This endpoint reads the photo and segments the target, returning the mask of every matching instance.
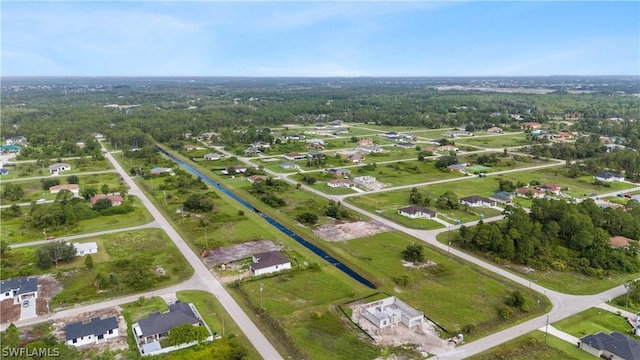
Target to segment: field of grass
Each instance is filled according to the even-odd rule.
[[[604,278],[590,277],[580,273],[553,271],[555,270],[541,271],[523,271],[524,267],[520,265],[503,265],[493,264],[501,267],[506,270],[514,273],[537,284],[553,290],[568,294],[579,295],[595,294],[607,290],[625,283],[630,278],[636,278],[640,277],[640,272],[631,274],[622,273],[618,274],[611,274]],[[443,233],[437,235],[437,240],[445,245],[448,241],[457,236],[457,231],[453,231],[450,235]],[[480,254],[473,254],[489,263],[493,262]],[[460,249],[457,250],[465,251]]]
[[[490,173],[500,171],[523,168],[554,163],[550,160],[540,159],[535,159],[525,156],[509,154],[509,156],[505,158],[501,152],[498,156],[500,163],[493,165],[487,165],[489,169],[482,170],[483,173]],[[459,163],[469,163],[476,164],[477,157],[484,154],[475,154],[463,155],[465,154],[457,156]]]
[[[11,183],[22,186],[25,194],[19,201],[10,201],[0,198],[0,205],[6,205],[14,203],[22,203],[34,201],[43,198],[49,200],[55,200],[57,194],[52,194],[47,190],[43,190],[42,185],[42,179],[23,180]],[[100,191],[101,184],[107,184],[112,189],[117,189],[124,183],[120,180],[120,176],[116,173],[105,173],[101,174],[96,174],[86,175],[78,174],[80,189],[81,194],[83,189],[89,186],[95,187]],[[61,184],[67,184],[67,176],[59,176],[58,178]],[[0,193],[2,193],[4,183],[0,183]]]
[[[549,307],[547,300],[541,295],[464,262],[448,258],[446,254],[434,251],[429,248],[425,248],[426,259],[433,261],[437,265],[422,269],[414,269],[403,267],[401,261],[402,257],[401,253],[407,246],[416,241],[398,232],[388,232],[365,238],[356,239],[335,244],[341,256],[361,264],[362,268],[374,278],[378,279],[380,286],[377,290],[397,294],[406,302],[424,312],[426,316],[440,324],[452,334],[456,333],[469,323],[473,323],[478,327],[475,333],[466,335],[469,340],[478,338],[540,313]],[[520,289],[530,298],[533,305],[530,313],[517,313],[513,319],[505,321],[499,319],[498,308],[502,306],[508,294],[515,289]],[[393,278],[399,275],[411,275],[415,281],[413,285],[402,287],[396,284]]]
[[[60,175],[60,177],[65,177],[69,175],[78,174],[84,172],[89,172],[109,170],[113,169],[113,167],[107,159],[97,160],[91,157],[87,158],[65,160],[61,162],[71,164],[71,170],[64,171]],[[3,180],[43,176],[50,176],[48,166],[57,162],[55,159],[42,165],[38,165],[36,162],[24,163],[19,163],[14,166],[7,167],[10,171],[8,175],[3,176]]]
[[[378,213],[386,218],[390,219],[397,223],[412,229],[428,230],[439,229],[444,227],[443,225],[436,221],[428,219],[412,219],[398,214],[397,209],[390,209]]]
[[[162,230],[158,229],[148,229],[136,231],[106,235],[101,237],[83,239],[83,242],[95,241],[99,243],[98,253],[107,251],[108,257],[96,254],[92,255],[95,261],[93,269],[87,269],[84,265],[84,259],[75,260],[68,266],[57,268],[56,276],[63,286],[63,291],[52,299],[50,306],[54,307],[104,299],[112,297],[131,294],[143,290],[150,290],[151,288],[136,290],[128,288],[124,285],[99,291],[95,285],[96,277],[99,273],[108,277],[114,270],[114,264],[124,260],[131,260],[137,257],[151,259],[154,272],[156,266],[161,266],[165,271],[165,276],[159,276],[152,288],[160,288],[172,285],[188,279],[193,273],[192,269],[179,251]],[[72,268],[73,263],[78,265]]]
[[[455,139],[456,145],[469,145],[487,148],[499,148],[517,146],[534,144],[536,141],[527,140],[525,134],[510,134],[498,134],[490,136],[474,137],[462,137]]]
[[[366,176],[372,176],[376,177],[377,181],[394,186],[408,185],[440,180],[464,177],[463,175],[449,171],[442,171],[436,168],[433,161],[427,161],[421,162],[416,160],[414,161],[405,161],[386,164],[376,164],[374,168],[368,166],[351,169],[351,177]]]
[[[625,333],[630,329],[630,326],[624,317],[598,308],[590,308],[580,313],[560,321],[553,324],[553,326],[576,337],[580,338],[589,334],[594,334],[601,331],[607,333],[614,331]]]
[[[82,220],[72,226],[61,226],[57,228],[46,228],[46,236],[54,236],[59,237],[103,231],[147,224],[153,220],[152,216],[142,204],[134,197],[130,197],[126,200],[136,209],[132,212],[127,214],[121,214],[105,216],[100,216],[90,219]],[[45,236],[41,228],[36,229],[25,224],[31,206],[21,208],[22,214],[20,217],[2,220],[2,225],[0,228],[0,239],[9,243],[19,243],[43,240]],[[54,204],[44,204],[35,206],[57,206]]]
[[[599,358],[581,350],[576,346],[551,335],[547,335],[545,340],[545,334],[541,331],[534,331],[503,344],[477,355],[467,358],[470,360],[500,360],[504,359],[519,360],[543,360],[554,359],[577,360],[595,360]]]

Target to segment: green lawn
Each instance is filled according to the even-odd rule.
[[[477,146],[485,148],[497,148],[527,145],[536,143],[537,141],[527,140],[525,134],[508,134],[498,134],[490,136],[474,137],[462,137],[455,139],[456,145],[468,145]]]
[[[597,308],[590,308],[580,313],[560,321],[553,324],[553,326],[561,330],[579,338],[587,335],[596,333],[601,331],[607,333],[614,331],[625,333],[631,328],[625,318],[619,315]]]
[[[146,224],[153,220],[152,216],[144,206],[134,197],[129,197],[126,201],[134,206],[135,210],[131,213],[105,216],[100,216],[90,219],[82,220],[72,226],[66,226],[62,225],[57,228],[50,228],[46,229],[46,235],[59,237],[110,230]],[[31,207],[21,207],[22,214],[19,218],[3,219],[0,229],[0,240],[8,241],[10,243],[19,243],[42,240],[44,239],[43,229],[35,229],[26,225],[25,222]],[[35,205],[38,206],[57,206],[54,204]]]
[[[113,169],[113,167],[109,161],[105,159],[99,160],[89,157],[87,158],[64,160],[60,162],[71,164],[71,170],[65,171],[60,174],[61,178],[70,175],[85,172],[103,171]],[[40,165],[35,162],[25,163],[19,163],[11,167],[7,167],[11,170],[7,176],[3,176],[3,180],[23,178],[42,176],[46,176],[50,175],[48,166],[57,162],[55,159]]]
[[[378,215],[382,215],[384,217],[392,220],[397,223],[413,229],[428,230],[439,229],[445,227],[440,223],[430,219],[412,219],[398,214],[397,209],[390,209],[378,213]]]
[[[84,265],[84,259],[75,260],[69,265],[56,268],[56,278],[62,283],[63,291],[52,299],[50,306],[54,307],[104,299],[172,285],[188,279],[194,272],[182,255],[164,232],[158,228],[106,235],[97,238],[91,238],[83,239],[83,242],[97,241],[99,245],[98,254],[92,256],[95,260],[93,269],[87,269]],[[156,266],[161,266],[165,271],[165,276],[158,276],[152,287],[136,289],[130,288],[123,284],[119,286],[113,286],[99,291],[95,284],[98,274],[108,277],[112,273],[118,274],[118,261],[133,260],[139,257],[151,261],[151,271],[155,274]],[[100,255],[100,252],[106,252],[108,256]]]
[[[545,340],[545,334],[541,331],[534,331],[479,354],[468,358],[470,360],[501,360],[505,359],[518,360],[545,360],[554,359],[577,360],[595,360],[599,358],[581,350],[575,345],[567,342],[551,335],[547,335]]]
[[[11,183],[22,186],[25,194],[19,201],[10,201],[0,198],[0,205],[5,205],[15,203],[22,203],[34,201],[43,198],[49,200],[55,200],[57,194],[52,194],[47,190],[43,190],[42,185],[42,179],[30,179]],[[118,189],[123,183],[117,173],[105,173],[101,174],[94,174],[88,175],[78,174],[80,189],[80,194],[86,187],[90,186],[94,187],[100,191],[101,184],[107,184],[112,189]],[[58,178],[61,184],[67,184],[67,176],[59,176]],[[4,183],[0,183],[0,193],[2,193]]]

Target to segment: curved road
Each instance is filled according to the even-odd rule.
[[[621,285],[600,293],[592,295],[569,295],[548,289],[473,256],[441,243],[436,240],[436,236],[440,233],[459,228],[458,225],[436,230],[423,230],[409,229],[390,220],[364,210],[348,203],[342,202],[343,206],[384,224],[389,227],[415,237],[431,245],[484,268],[547,296],[552,304],[552,310],[546,314],[466,344],[459,346],[453,350],[438,356],[439,359],[462,359],[480,353],[503,343],[540,328],[546,325],[548,318],[549,324],[578,313],[626,293],[626,289]],[[306,185],[300,185],[304,189],[317,194],[329,200],[340,201],[344,199],[345,195],[327,195]],[[554,163],[521,169],[508,170],[497,173],[504,173],[542,168],[561,165],[563,163]],[[295,185],[297,182],[281,174],[265,169],[266,172],[273,176],[277,176]],[[482,220],[486,222],[500,220],[502,216]],[[244,162],[250,164],[248,158],[238,158]],[[452,180],[444,180],[425,184],[448,182]],[[406,188],[420,185],[410,185],[396,188]],[[475,221],[464,225],[470,226],[479,221]],[[452,179],[460,180],[474,177]],[[613,195],[619,192],[613,192],[608,195]]]

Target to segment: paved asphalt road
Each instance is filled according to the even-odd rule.
[[[90,172],[76,173],[71,173],[67,174],[63,173],[59,175],[55,176],[50,175],[33,177],[18,178],[10,179],[2,179],[2,182],[10,182],[25,181],[32,180],[45,179],[55,177],[59,178],[68,176],[69,175],[86,175],[97,174],[110,173],[114,173],[117,171],[113,169],[109,169],[111,170],[94,171]]]
[[[110,153],[104,155],[115,167],[130,188],[129,194],[137,196],[152,215],[161,228],[165,231],[194,269],[195,273],[196,286],[191,287],[190,289],[204,290],[213,294],[248,338],[252,344],[262,357],[269,360],[282,359],[280,355],[261,332],[204,264],[201,260],[185,242],[150,200],[144,194],[128,174],[113,157]]]
[[[389,227],[413,236],[429,244],[482,267],[547,296],[552,304],[552,309],[549,313],[469,343],[462,345],[451,351],[438,356],[439,359],[463,359],[482,352],[525,334],[545,326],[548,318],[550,324],[578,313],[626,293],[626,289],[621,285],[598,294],[590,295],[570,295],[550,290],[546,288],[496,266],[441,243],[436,240],[436,234],[459,228],[455,226],[436,230],[419,230],[407,228],[392,221],[361,209],[348,203],[342,202],[343,206],[347,207],[370,218],[378,221]],[[345,196],[337,196],[321,193],[305,185],[301,186],[306,190],[312,192],[331,200],[342,201]],[[523,169],[517,169],[499,172],[503,173],[543,168],[560,165],[563,163],[554,163]],[[277,176],[293,184],[297,184],[297,182],[287,177],[269,170],[264,170],[273,176]],[[486,222],[500,220],[502,216],[482,220]],[[601,196],[613,196],[619,192],[612,192]],[[239,159],[249,164],[249,160],[244,157]],[[395,188],[413,187],[418,185],[411,185]],[[479,221],[464,224],[470,226]],[[432,182],[434,183],[445,182],[450,180]],[[467,179],[465,178],[453,179],[455,180]],[[367,193],[374,193],[374,190]]]

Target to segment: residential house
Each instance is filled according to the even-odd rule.
[[[80,149],[84,149],[85,145],[86,144],[82,141],[78,141],[77,143],[76,141],[76,147],[77,145]]]
[[[252,260],[254,261],[250,266],[250,270],[252,274],[256,276],[280,271],[288,269],[291,269],[291,264],[290,260],[285,257],[278,251],[271,251],[253,255]]]
[[[97,132],[93,132],[91,135],[96,139],[103,139],[104,137],[105,136],[101,133]]]
[[[629,248],[629,245],[633,242],[638,243],[634,240],[626,237],[620,236],[613,236],[609,238],[610,247],[615,248]]]
[[[298,153],[290,153],[283,155],[283,159],[284,158],[291,161],[302,160],[306,159],[307,157],[306,155]]]
[[[640,312],[635,314],[630,314],[627,319],[632,328],[633,335],[640,336]]]
[[[402,137],[402,140],[407,141],[415,141],[417,139],[416,136],[410,133],[406,133],[408,134],[404,134],[400,137]]]
[[[414,219],[417,218],[425,218],[429,219],[437,217],[437,212],[433,211],[420,206],[414,206],[409,206],[398,209],[398,214],[407,217]]]
[[[602,332],[585,336],[580,339],[579,345],[581,349],[595,356],[600,358],[620,360],[640,360],[640,342],[619,332],[614,331],[609,334]]]
[[[256,148],[270,148],[271,146],[271,144],[266,142],[260,141],[258,141],[251,144],[251,147]]]
[[[96,242],[89,242],[87,243],[74,243],[73,246],[75,248],[77,257],[78,256],[85,256],[90,254],[94,254],[98,252],[98,247]]]
[[[354,177],[353,180],[356,184],[364,186],[368,186],[373,184],[376,183],[376,178],[372,176],[362,176],[358,177]]]
[[[248,148],[243,151],[246,156],[251,156],[258,155],[262,153],[259,149],[254,147],[249,147],[251,148]]]
[[[341,129],[336,130],[334,134],[337,135],[347,134],[349,133],[349,129],[343,128]]]
[[[451,131],[443,132],[441,135],[444,137],[450,137],[455,138],[461,136],[473,136],[473,133],[465,130],[453,130],[455,131]]]
[[[228,168],[221,171],[221,174],[225,175],[229,175],[229,169],[230,169],[236,174],[238,174],[243,173],[247,171],[247,167],[243,165],[235,165],[228,167]]]
[[[117,206],[121,205],[124,200],[124,198],[119,194],[111,193],[113,194],[98,194],[90,198],[91,204],[94,205],[100,200],[103,199],[109,199],[111,202],[112,206]]]
[[[299,170],[300,168],[301,167],[297,164],[292,162],[283,162],[285,163],[281,163],[280,166],[281,168],[286,170],[290,169],[294,169]]]
[[[348,179],[332,179],[327,182],[327,186],[334,188],[341,187],[345,187],[350,188],[355,186],[354,182]]]
[[[11,137],[5,140],[7,145],[15,144],[20,143],[18,144],[23,144],[27,142],[27,138],[24,136],[18,136],[14,137]]]
[[[18,304],[26,300],[38,298],[38,277],[21,277],[19,278],[14,278],[5,280],[0,282],[0,300],[14,299],[14,304]]]
[[[197,149],[197,146],[195,145],[184,145],[183,148],[188,151],[191,151]]]
[[[190,324],[194,326],[206,326],[195,308],[192,304],[181,302],[177,302],[174,304],[170,304],[168,312],[162,313],[156,312],[152,313],[146,318],[140,320],[132,325],[132,330],[141,352],[143,356],[151,355],[156,351],[161,349],[160,340],[167,338],[172,329],[184,324]]]
[[[384,152],[383,148],[379,146],[375,145],[370,145],[372,146],[359,146],[354,149],[365,153],[380,153]]]
[[[330,173],[335,176],[344,177],[346,178],[350,176],[350,172],[348,169],[340,168],[333,168],[326,170]]]
[[[51,174],[59,174],[59,173],[64,171],[71,170],[71,165],[67,163],[55,163],[49,166],[50,175]]]
[[[502,128],[498,127],[491,127],[487,129],[488,132],[495,133],[502,133],[504,132]]]
[[[408,328],[412,328],[418,326],[422,326],[423,322],[424,314],[411,307],[394,296],[383,299],[362,305],[360,309],[360,314],[380,329],[391,327],[396,327],[402,324]]]
[[[321,159],[325,157],[325,154],[322,153],[317,151],[311,151],[307,153],[307,157],[311,159]]]
[[[51,194],[56,194],[63,190],[67,190],[71,192],[72,193],[74,197],[78,197],[79,195],[80,188],[78,184],[62,184],[60,185],[50,186],[49,190]]]
[[[555,195],[560,195],[561,191],[561,186],[554,184],[549,183],[549,184],[540,185],[538,188],[545,191]]]
[[[450,171],[457,172],[462,174],[466,174],[467,172],[467,170],[466,165],[458,164],[452,164],[447,167]]]
[[[300,140],[305,139],[305,135],[291,134],[289,135],[285,135],[284,138],[290,140]]]
[[[361,163],[365,159],[363,155],[359,153],[357,153],[348,156],[347,160],[352,163]]]
[[[344,126],[344,122],[341,120],[335,120],[331,122],[331,126],[335,128],[339,128]]]
[[[523,187],[517,188],[515,192],[516,196],[524,197],[527,198],[531,197],[532,198],[540,198],[545,196],[546,192],[543,190],[536,188],[532,188],[528,186]]]
[[[325,145],[325,141],[321,139],[314,138],[312,139],[307,139],[306,142],[307,144],[316,145],[322,146]]]
[[[512,193],[504,191],[495,191],[490,197],[490,199],[495,201],[499,203],[509,205],[513,203],[513,199],[514,197]]]
[[[401,142],[397,144],[394,145],[397,147],[403,148],[406,149],[410,149],[415,147],[415,145],[413,143],[409,142]]]
[[[374,145],[374,142],[372,140],[368,139],[362,139],[358,141],[357,140],[357,145],[360,146],[369,146]]]
[[[527,128],[536,129],[540,129],[542,126],[543,125],[537,122],[525,122],[521,124],[521,127],[525,129]]]
[[[259,180],[266,181],[266,180],[268,177],[264,175],[252,175],[247,178],[248,181],[252,184]]]
[[[172,171],[172,169],[171,168],[155,167],[151,169],[150,170],[150,174],[153,175],[158,175],[164,173],[171,173]]]
[[[623,175],[610,172],[605,172],[594,175],[595,180],[606,182],[621,181],[619,182],[624,181],[625,177]]]
[[[119,336],[118,327],[118,322],[115,316],[103,319],[99,317],[92,318],[88,323],[77,322],[66,325],[65,329],[66,341],[67,345],[75,346],[79,346],[104,342],[111,338],[117,337]]]
[[[604,136],[600,136],[599,139],[600,142],[605,143],[611,143],[613,140],[611,138]]]
[[[444,145],[437,147],[436,151],[444,151],[449,152],[453,151],[457,152],[459,150],[458,147],[451,145]]]
[[[0,168],[0,176],[8,175],[9,174],[9,170],[4,168]]]
[[[18,153],[21,149],[21,147],[14,144],[7,144],[9,145],[4,145],[0,146],[0,153]]]
[[[475,196],[464,197],[459,200],[460,204],[465,205],[472,207],[485,207],[496,206],[497,202],[495,200],[473,195]]]
[[[209,153],[205,155],[204,154],[204,159],[210,161],[220,160],[221,158],[219,154],[215,153]]]

